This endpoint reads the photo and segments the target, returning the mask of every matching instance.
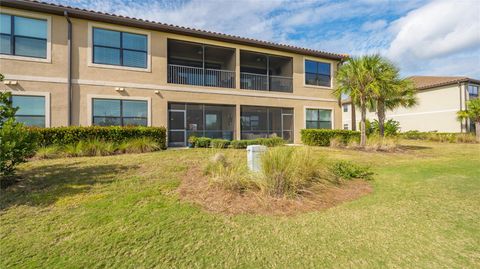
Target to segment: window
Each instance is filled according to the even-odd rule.
[[[306,128],[309,129],[332,129],[331,114],[331,110],[315,109],[307,109],[306,112]]]
[[[479,90],[479,86],[475,85],[469,85],[468,88],[468,90],[470,97],[478,97]]]
[[[129,100],[107,99],[95,99],[93,101],[93,125],[106,126],[147,126],[148,122],[148,105],[147,101]]]
[[[329,63],[319,62],[315,61],[305,60],[305,84],[310,85],[323,86],[327,87],[331,87],[331,64]]]
[[[17,121],[22,123],[26,125],[26,126],[45,127],[45,97],[43,96],[12,95],[12,103],[14,107],[18,107],[15,117]]]
[[[30,18],[5,14],[0,14],[0,54],[13,55],[47,59],[47,20]]]
[[[348,112],[348,106],[349,105],[345,104],[343,106],[343,112]]]
[[[348,124],[344,124],[343,127],[344,130],[349,130],[349,125]]]
[[[122,32],[97,28],[93,28],[93,63],[99,64],[114,65],[139,68],[147,68],[147,36],[145,35]]]

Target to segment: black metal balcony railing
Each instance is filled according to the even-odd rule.
[[[241,89],[255,90],[262,91],[269,91],[288,92],[292,92],[293,87],[292,84],[292,77],[278,76],[269,76],[265,74],[258,74],[242,72],[240,75],[240,83]]]
[[[215,69],[205,69],[196,67],[168,64],[168,83],[202,86],[216,87],[229,88],[235,88],[235,71]]]

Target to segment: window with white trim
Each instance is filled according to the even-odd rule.
[[[343,128],[344,127],[343,129],[345,130],[349,130],[349,124],[347,123],[348,124],[344,124]]]
[[[93,45],[92,62],[96,64],[101,64],[140,68],[147,68],[148,46],[148,39],[147,35],[137,34],[93,27]]]
[[[343,107],[343,112],[348,112],[348,104],[344,104]]]
[[[312,109],[308,108],[310,109],[306,109],[306,129],[332,129],[331,110],[323,109]]]
[[[92,101],[93,111],[92,116],[93,114],[92,124],[102,126],[147,126],[148,122],[148,101],[132,100],[112,99],[94,98]]]
[[[46,101],[44,96],[17,95],[12,95],[11,99],[13,107],[17,107],[18,109],[15,115],[16,122],[22,122],[25,126],[36,127],[46,127],[45,118],[45,101]]]
[[[1,13],[0,16],[0,54],[21,56],[47,59],[47,20],[43,19],[39,19]]]

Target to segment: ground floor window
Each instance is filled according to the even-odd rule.
[[[17,122],[20,122],[27,126],[41,127],[45,127],[46,123],[45,118],[45,96],[14,95],[10,98],[12,98],[12,104],[14,107],[18,107],[15,117]]]
[[[241,106],[241,139],[249,139],[273,137],[274,136],[281,137],[288,141],[293,141],[293,108],[262,107],[256,106]]]
[[[129,100],[111,99],[95,98],[92,100],[93,110],[93,117],[92,121],[93,125],[104,126],[148,126],[148,102],[139,100]]]
[[[326,109],[317,109],[310,108],[306,109],[306,128],[309,129],[332,129],[332,123],[331,118],[332,110]]]
[[[168,125],[169,133],[169,146],[187,146],[188,138],[192,136],[201,137],[218,138],[232,140],[234,135],[235,121],[235,106],[231,105],[195,104],[197,103],[169,103],[168,105],[169,113]]]
[[[343,128],[344,127],[343,129],[345,130],[349,130],[349,125],[348,124],[344,124]]]

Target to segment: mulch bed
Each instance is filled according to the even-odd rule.
[[[178,191],[182,200],[192,202],[199,205],[206,211],[231,215],[244,214],[261,215],[288,216],[306,212],[323,210],[347,201],[351,201],[373,192],[371,185],[366,181],[362,180],[354,180],[345,182],[340,185],[322,185],[318,184],[310,188],[307,193],[299,197],[291,199],[270,197],[257,192],[249,191],[242,193],[233,192],[220,187],[210,184],[207,178],[198,167],[191,167],[184,177]]]

